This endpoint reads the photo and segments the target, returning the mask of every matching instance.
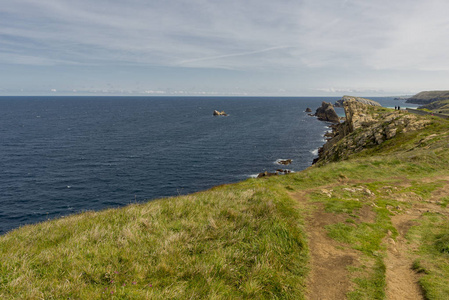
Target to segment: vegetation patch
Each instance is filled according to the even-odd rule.
[[[349,300],[370,299],[376,299],[380,300],[385,299],[385,291],[386,287],[385,272],[386,267],[381,258],[375,258],[374,261],[374,267],[367,269],[365,266],[364,270],[365,272],[361,273],[360,276],[354,276],[353,281],[355,285],[353,290],[349,292],[347,296]],[[354,274],[358,274],[355,271]]]
[[[426,183],[414,181],[415,182],[412,182],[411,186],[398,191],[403,193],[406,192],[412,192],[418,195],[424,199],[426,199],[430,198],[432,192],[439,188],[441,188],[446,182],[442,181]]]
[[[189,298],[207,298],[212,296],[222,298],[249,298],[254,297],[303,299],[307,254],[307,247],[301,223],[301,217],[292,200],[279,188],[256,188],[249,182],[216,188],[211,191],[182,197],[164,199],[140,205],[132,205],[121,209],[77,215],[19,229],[0,237],[0,296],[7,299],[12,298],[28,299],[41,298],[74,298],[97,299],[107,295],[122,298],[146,299]]]
[[[446,217],[436,213],[426,213],[420,221],[418,225],[411,228],[408,236],[410,240],[418,244],[419,248],[414,252],[418,257],[413,264],[413,268],[418,272],[423,274],[420,281],[427,299],[445,299],[449,293],[449,224]]]

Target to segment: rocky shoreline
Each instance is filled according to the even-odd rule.
[[[431,121],[423,119],[420,119],[416,116],[403,111],[394,110],[389,113],[387,108],[382,108],[382,118],[373,105],[364,103],[352,98],[343,102],[344,109],[346,118],[344,122],[330,125],[332,132],[325,135],[330,139],[318,150],[318,156],[313,162],[313,164],[321,164],[345,159],[351,154],[359,152],[368,147],[373,147],[379,145],[392,138],[402,131],[403,133],[420,129],[427,125]]]
[[[374,112],[374,107],[382,107],[379,103],[373,100],[358,97],[344,96],[336,102],[336,107],[343,107],[345,112],[345,117],[340,118],[337,114],[332,103],[323,101],[320,107],[317,108],[315,114],[308,114],[322,121],[332,123],[328,126],[332,131],[327,131],[324,135],[326,141],[324,145],[318,149],[318,157],[313,160],[312,164],[316,164],[339,160],[348,156],[352,153],[361,151],[367,146],[371,146],[378,145],[393,137],[400,131],[415,130],[425,126],[425,121],[415,122],[417,118],[404,112],[399,111],[395,111],[388,115],[386,121],[390,123],[385,127],[385,120],[380,121],[378,114]],[[257,178],[267,177],[292,173],[288,170],[279,169],[274,172],[265,171],[258,174]],[[354,132],[360,128],[369,129],[367,130],[362,130],[363,134],[355,137],[351,140],[339,143],[340,140]],[[279,160],[277,164],[288,165],[292,161],[287,159],[285,160]],[[310,107],[304,112],[311,112]]]

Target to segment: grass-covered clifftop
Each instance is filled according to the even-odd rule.
[[[422,109],[430,111],[430,112],[442,114],[449,115],[449,99],[445,100],[441,100],[429,103],[430,104],[423,105],[418,108],[421,109]]]
[[[414,116],[379,107],[359,110],[357,128],[341,130],[328,150],[334,153],[307,170],[289,175],[247,180],[241,183],[221,186],[199,193],[97,212],[88,212],[21,228],[0,237],[0,299],[233,299],[305,299],[329,298],[341,295],[350,299],[382,299],[394,295],[401,299],[401,293],[424,293],[428,299],[445,299],[449,292],[449,227],[447,205],[449,201],[449,121],[433,117]],[[345,145],[356,145],[349,152]]]
[[[449,91],[423,91],[407,99],[407,102],[411,103],[422,104],[428,104],[436,101],[440,101],[449,100]]]
[[[434,113],[449,115],[449,91],[424,91],[426,92],[421,92],[407,99],[407,102],[411,103],[422,104],[419,108]]]

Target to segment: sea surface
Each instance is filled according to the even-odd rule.
[[[314,110],[324,101],[333,102],[339,98],[290,97],[286,98],[232,97],[0,97],[0,234],[21,226],[88,210],[97,210],[164,197],[180,195],[207,189],[216,185],[240,181],[264,171],[274,171],[279,168],[300,171],[310,166],[317,153],[317,149],[325,142],[323,135],[328,129],[328,124],[307,115],[304,111],[308,106]],[[405,103],[387,98],[372,98],[389,107]],[[286,167],[275,163],[280,159],[293,159],[292,164]],[[214,110],[225,111],[230,116],[224,117],[212,116]]]

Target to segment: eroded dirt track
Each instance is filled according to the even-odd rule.
[[[336,241],[328,236],[326,226],[342,222],[347,218],[346,214],[325,213],[323,202],[313,202],[308,199],[309,190],[292,195],[300,204],[302,209],[307,212],[306,223],[306,228],[308,235],[310,255],[310,271],[306,298],[311,300],[320,299],[346,299],[348,293],[353,289],[348,268],[361,266],[361,253],[353,249],[348,245]],[[449,217],[449,211],[437,203],[442,196],[447,196],[449,184],[445,184],[442,188],[435,190],[430,198],[426,200],[415,198],[405,194],[395,200],[411,204],[400,211],[392,213],[391,222],[398,234],[394,239],[392,232],[388,232],[383,241],[386,250],[384,261],[386,268],[385,275],[386,279],[386,298],[394,300],[398,299],[424,299],[423,292],[419,284],[419,275],[412,268],[413,262],[416,258],[413,253],[417,246],[409,242],[406,237],[407,233],[412,226],[418,225],[418,221],[425,212],[438,213]],[[366,205],[359,212],[361,222],[371,222],[375,215]],[[449,177],[439,178],[449,182]]]
[[[306,296],[309,300],[327,299],[345,299],[351,285],[348,275],[348,266],[355,266],[359,264],[359,260],[358,253],[354,250],[345,247],[336,241],[328,237],[325,226],[343,221],[345,217],[342,215],[324,212],[323,204],[317,203],[311,203],[306,200],[305,194],[299,194],[294,196],[310,213],[306,221],[309,242],[309,246],[311,261],[310,267],[311,269],[308,282],[308,292]]]
[[[393,225],[397,230],[399,234],[394,241],[390,236],[386,238],[387,250],[387,254],[385,259],[386,271],[386,278],[387,288],[386,293],[387,299],[396,300],[404,299],[405,300],[413,300],[424,299],[422,292],[419,286],[419,276],[412,268],[413,260],[409,252],[409,245],[406,240],[405,236],[410,227],[416,224],[414,221],[421,215],[419,214],[404,214],[393,216],[391,219]]]

